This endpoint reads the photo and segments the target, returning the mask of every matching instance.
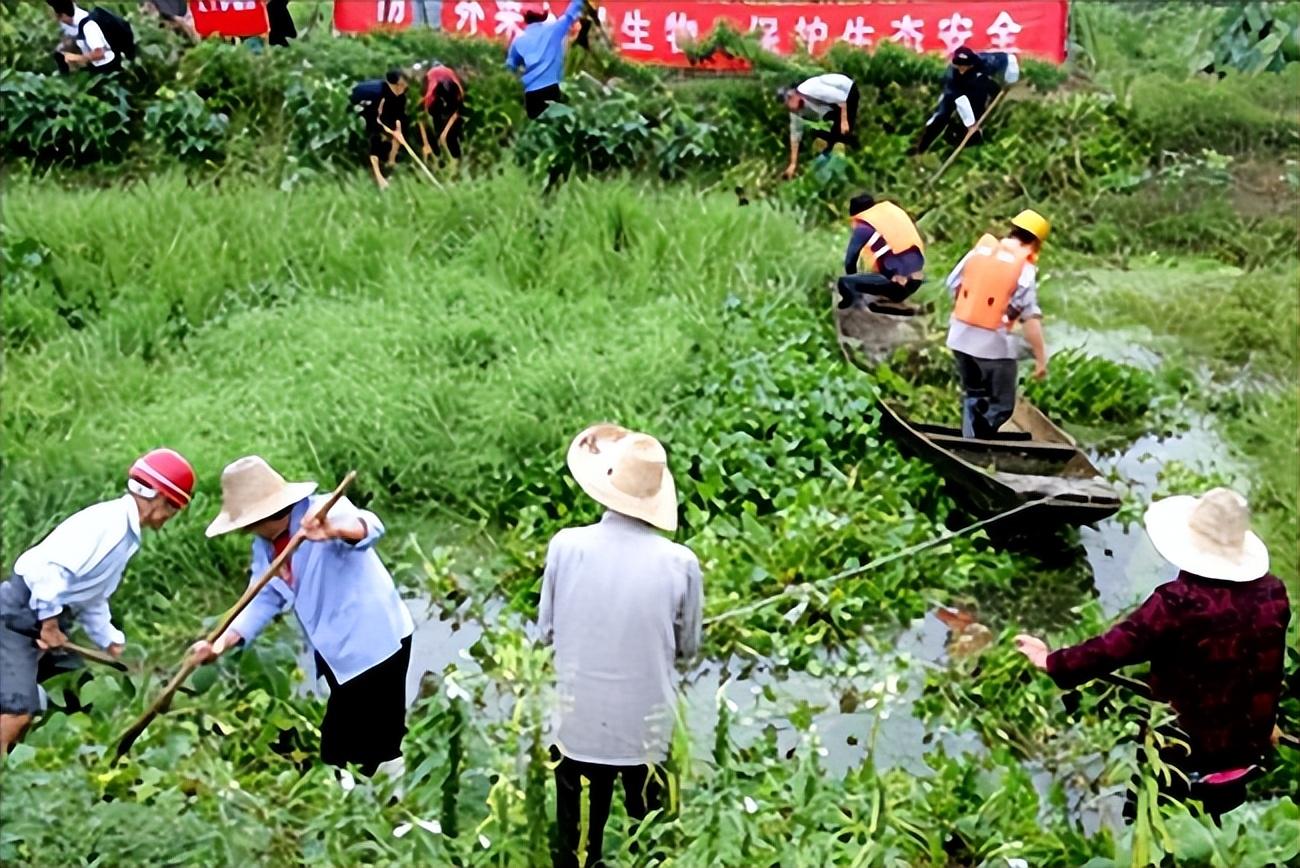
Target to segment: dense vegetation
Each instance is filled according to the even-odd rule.
[[[685,864],[1071,865],[1158,861],[1227,866],[1281,864],[1296,859],[1293,753],[1220,829],[1177,805],[1150,805],[1129,830],[1099,822],[1094,796],[1130,778],[1139,724],[1164,713],[1112,690],[1089,692],[1068,715],[1056,693],[1000,641],[975,659],[927,657],[906,640],[934,602],[975,604],[1000,638],[1027,627],[1067,642],[1103,625],[1080,538],[1067,534],[1039,550],[1003,550],[979,533],[834,584],[826,578],[968,522],[929,467],[904,458],[881,433],[871,405],[875,389],[892,389],[939,414],[954,407],[946,358],[937,346],[896,358],[868,378],[844,364],[829,324],[825,288],[840,259],[844,193],[862,186],[894,194],[923,215],[936,275],[1013,208],[1035,203],[1055,220],[1043,291],[1051,345],[1069,345],[1031,395],[1117,469],[1136,438],[1211,424],[1210,453],[1162,465],[1154,485],[1132,484],[1125,519],[1148,497],[1224,479],[1248,488],[1279,575],[1297,589],[1297,224],[1300,67],[1207,79],[1153,43],[1216,47],[1218,14],[1159,7],[1134,28],[1131,7],[1078,6],[1072,78],[1034,68],[1035,91],[1009,102],[988,145],[966,156],[929,192],[918,188],[940,158],[903,155],[931,102],[942,64],[898,51],[830,57],[871,90],[866,146],[776,185],[784,126],[767,88],[807,62],[762,59],[757,80],[678,79],[575,51],[571,107],[527,128],[498,49],[418,33],[339,41],[311,35],[288,50],[258,54],[211,42],[183,53],[162,34],[146,33],[138,70],[93,92],[37,72],[50,39],[29,9],[0,20],[0,99],[7,170],[3,233],[5,564],[72,510],[118,489],[120,472],[141,449],[167,442],[194,458],[202,482],[192,508],[144,546],[114,604],[135,670],[124,679],[100,672],[77,691],[87,713],[50,715],[4,768],[0,860],[24,864],[536,864],[546,861],[549,785],[544,749],[549,656],[529,638],[545,542],[556,529],[596,514],[562,469],[567,438],[591,420],[612,418],[662,436],[684,501],[681,534],[706,565],[706,664],[692,672],[674,762],[684,780],[672,818],[642,830],[643,845]],[[410,716],[408,797],[393,807],[364,787],[345,797],[310,760],[322,704],[296,691],[290,625],[201,676],[120,767],[105,752],[187,644],[242,587],[245,553],[237,540],[205,541],[221,465],[248,450],[325,484],[359,467],[358,496],[389,520],[384,554],[409,596],[463,630],[465,656],[438,659]],[[471,95],[470,160],[440,191],[406,171],[384,197],[351,172],[359,153],[345,99],[351,80],[430,53],[466,69]],[[834,774],[833,726],[847,726],[863,759]],[[1285,726],[1300,731],[1294,656]],[[1130,598],[1164,576],[1142,566]],[[629,857],[617,816],[606,842]],[[740,182],[757,201],[740,209],[729,189]],[[922,298],[942,308],[936,280]]]

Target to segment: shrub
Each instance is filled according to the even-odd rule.
[[[160,93],[160,101],[150,105],[145,113],[146,140],[162,150],[184,161],[216,160],[221,158],[229,124],[228,116],[209,111],[201,98],[192,91],[172,92]]]

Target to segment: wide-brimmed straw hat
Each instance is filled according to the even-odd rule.
[[[1249,530],[1250,514],[1246,499],[1231,489],[1219,487],[1200,496],[1174,496],[1152,503],[1144,514],[1147,533],[1157,551],[1168,561],[1186,572],[1206,578],[1234,582],[1248,582],[1268,573],[1269,559],[1267,548],[1257,535]]]
[[[206,530],[206,537],[213,537],[247,527],[271,516],[307,497],[317,489],[317,483],[309,481],[289,483],[260,456],[246,456],[231,463],[224,469],[221,477],[222,495],[221,511]]]
[[[670,532],[677,529],[677,509],[675,483],[666,463],[666,453],[662,445],[650,435],[632,431],[617,425],[605,423],[588,427],[572,441],[567,454],[567,465],[583,491],[603,506]]]

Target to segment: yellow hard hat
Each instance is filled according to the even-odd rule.
[[[1011,222],[1013,226],[1021,229],[1035,236],[1040,242],[1045,241],[1050,233],[1050,223],[1036,211],[1026,209],[1019,213]]]

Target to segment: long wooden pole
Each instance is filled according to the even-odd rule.
[[[299,545],[307,538],[301,528],[291,539],[279,555],[275,557],[261,576],[249,586],[240,598],[206,637],[206,642],[214,642],[224,634],[236,618],[280,571]],[[145,713],[126,730],[120,738],[116,750],[116,758],[120,758],[127,752],[153,719],[167,708],[175,694],[194,670],[200,665],[192,655],[187,655],[182,667],[164,688],[162,692]],[[356,471],[350,471],[330,496],[314,514],[319,517],[324,518],[355,479]]]
[[[400,134],[380,121],[378,125],[397,140],[407,152],[415,163],[420,167],[426,177],[435,188],[442,189],[442,185],[438,182],[421,157],[416,154],[416,153],[406,140],[404,133]]]
[[[954,161],[968,143],[975,133],[979,131],[982,125],[1010,89],[1009,85],[1006,89],[1001,90],[974,125],[968,129],[958,146],[927,183],[927,189],[932,186]]]
[[[99,650],[79,645],[70,641],[66,641],[56,649],[49,649],[55,651],[64,651],[76,654],[88,660],[109,666],[120,671],[129,671],[125,663],[109,654]],[[20,630],[19,633],[35,640],[40,638],[39,632]]]

